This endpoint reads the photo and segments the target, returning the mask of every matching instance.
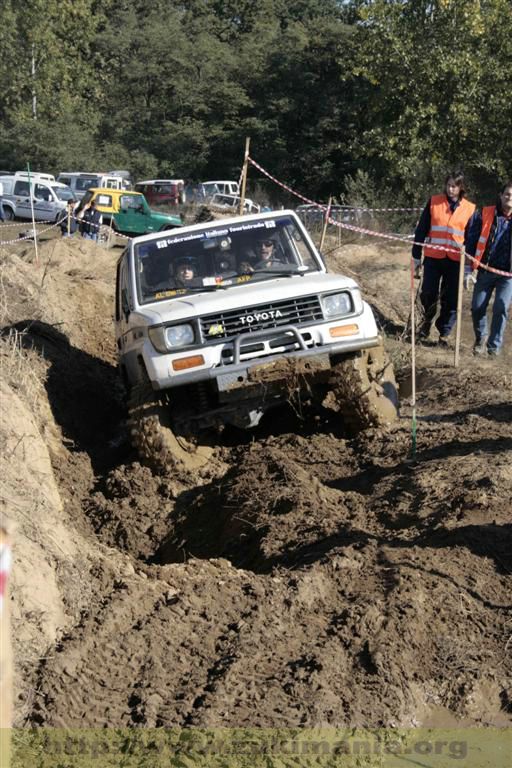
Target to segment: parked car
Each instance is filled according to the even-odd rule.
[[[222,194],[216,193],[210,201],[209,204],[212,208],[229,211],[229,212],[238,213],[240,206],[241,199],[240,196],[227,194]],[[245,197],[243,209],[244,213],[260,213],[260,206],[249,199]]]
[[[0,182],[3,188],[2,204],[5,218],[11,220],[15,218],[32,220],[32,209],[35,221],[57,221],[70,200],[75,200],[72,190],[68,186],[58,182],[48,180],[48,174],[31,174],[29,179],[28,174],[24,172],[17,172],[12,175],[0,176]]]
[[[112,189],[123,189],[123,178],[120,176],[94,173],[76,172],[61,172],[58,177],[58,181],[67,185],[71,188],[76,198],[81,199],[89,188],[94,187],[102,187]]]
[[[209,181],[201,183],[199,187],[199,193],[203,200],[207,201],[212,198],[215,194],[219,194],[239,195],[240,193],[238,181],[231,181],[220,180],[216,181]]]
[[[144,196],[140,193],[132,191],[97,188],[91,188],[85,194],[76,210],[76,215],[79,219],[87,206],[94,200],[97,208],[102,214],[103,224],[112,224],[112,228],[119,233],[131,236],[166,230],[182,226],[181,217],[162,213],[151,210]]]
[[[174,206],[180,204],[184,204],[186,201],[185,184],[183,179],[156,179],[137,182],[135,185],[135,190],[143,194],[150,205],[166,204]]]
[[[112,170],[107,172],[109,176],[120,177],[122,182],[122,188],[126,190],[131,190],[133,185],[133,184],[130,172],[126,170]]]

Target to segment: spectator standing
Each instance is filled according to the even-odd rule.
[[[460,250],[463,246],[475,213],[476,206],[465,198],[465,184],[463,172],[452,172],[447,175],[443,194],[432,196],[425,207],[416,228],[412,253],[418,278],[421,265],[421,256],[423,250],[423,280],[420,293],[420,298],[424,312],[424,317],[419,330],[419,339],[428,339],[440,299],[440,312],[435,324],[439,334],[439,346],[448,346],[448,338],[456,319]],[[446,251],[430,246],[446,246]]]
[[[74,213],[75,202],[72,200],[67,201],[67,208],[63,210],[59,222],[59,226],[63,237],[67,237],[73,235],[77,229],[77,222]],[[68,230],[68,218],[69,220],[69,233]]]
[[[93,199],[90,204],[83,214],[81,222],[81,231],[83,238],[90,239],[96,242],[99,236],[99,230],[102,220],[101,212],[97,210],[95,201]]]
[[[501,352],[508,313],[512,300],[512,277],[496,274],[479,268],[472,299],[472,317],[475,336],[473,351],[478,355],[487,353],[492,356],[497,356]],[[466,250],[469,255],[476,257],[477,262],[508,273],[512,273],[512,179],[502,189],[496,205],[483,208],[482,213],[477,215],[468,235]],[[487,331],[487,309],[494,292],[490,335]]]

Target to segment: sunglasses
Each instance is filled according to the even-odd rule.
[[[269,240],[263,240],[265,241],[260,241],[260,246],[270,247],[274,245],[273,241]]]

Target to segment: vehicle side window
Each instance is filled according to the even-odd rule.
[[[28,181],[16,181],[14,189],[14,195],[26,196],[30,196],[30,187]]]
[[[101,206],[110,207],[112,206],[112,196],[107,194],[98,194],[95,199],[97,204]]]
[[[36,184],[35,191],[34,195],[36,199],[47,201],[51,201],[51,192],[47,187],[40,184]]]
[[[120,201],[120,205],[121,209],[137,209],[141,208],[143,204],[141,196],[135,195],[122,195]]]
[[[115,319],[120,321],[122,312],[122,291],[125,290],[127,297],[129,293],[128,289],[127,272],[127,262],[126,251],[125,254],[119,262],[117,268],[117,285],[115,307]]]
[[[71,178],[69,177],[62,177],[62,176],[58,178],[59,183],[63,183],[69,186],[71,186]]]
[[[115,179],[108,179],[105,185],[108,188],[115,189],[119,188],[118,181]]]

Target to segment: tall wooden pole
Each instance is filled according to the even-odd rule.
[[[321,254],[323,247],[325,239],[328,223],[328,218],[329,220],[332,201],[332,196],[330,196],[328,202],[327,208],[325,214],[324,220],[321,237],[319,245],[319,250]]]
[[[240,202],[239,215],[243,215],[244,209],[245,198],[247,177],[248,169],[248,164],[250,141],[250,137],[246,137],[244,160],[242,172],[242,184],[240,192]]]
[[[29,186],[29,194],[31,209],[32,222],[34,243],[35,249],[35,264],[39,266],[39,260],[37,238],[37,233],[35,224],[35,220],[33,200],[35,195],[35,184],[34,186],[31,179],[30,168],[29,162],[27,164],[27,170]]]
[[[459,275],[458,284],[457,312],[456,327],[455,353],[454,354],[454,366],[458,368],[459,362],[461,331],[462,300],[464,284],[465,253],[464,249],[462,246],[460,253]]]

